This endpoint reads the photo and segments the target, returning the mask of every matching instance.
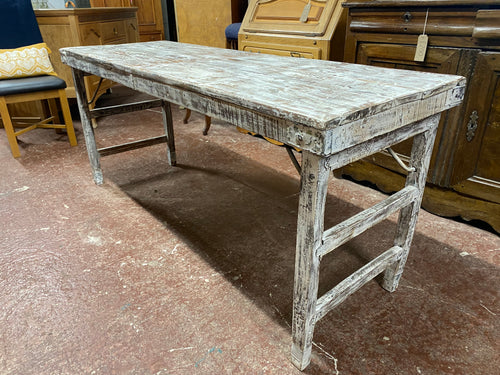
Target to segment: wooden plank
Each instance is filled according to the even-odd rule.
[[[173,123],[171,107],[170,103],[162,100],[162,118],[165,132],[167,147],[167,159],[170,166],[175,166],[177,162],[176,155]]]
[[[315,320],[316,321],[320,319],[327,313],[344,301],[349,296],[386,269],[390,265],[396,261],[401,256],[403,249],[398,246],[394,246],[377,257],[342,281],[335,287],[317,300]]]
[[[345,125],[360,118],[366,118],[402,104],[430,98],[464,84],[463,77],[421,72],[379,68],[370,66],[318,60],[304,59],[297,65],[297,60],[265,54],[254,54],[236,50],[222,49],[164,41],[155,42],[100,46],[71,47],[60,50],[64,62],[80,69],[84,67],[99,72],[99,67],[118,75],[150,80],[229,102],[270,115],[305,124],[311,128],[322,129]],[[414,108],[425,110],[425,105]],[[78,57],[77,62],[69,57]]]
[[[127,151],[135,149],[167,142],[167,138],[164,134],[163,136],[158,136],[127,143],[101,148],[97,150],[101,156],[106,156]]]
[[[365,210],[324,232],[323,239],[323,243],[317,251],[317,253],[320,258],[327,254],[351,239],[359,235],[368,229],[374,226],[392,214],[413,202],[420,194],[419,190],[413,186],[408,186],[370,208]]]
[[[104,46],[75,47],[62,49],[61,54],[64,62],[74,67],[106,78],[137,90],[225,121],[282,142],[317,154],[326,155],[339,151],[432,115],[457,104],[463,97],[464,80],[460,77],[419,72],[410,72],[329,61],[309,60],[297,65],[295,60],[274,55],[256,54],[162,41],[154,42]]]
[[[433,122],[428,130],[414,137],[410,162],[410,167],[414,167],[414,171],[409,173],[406,180],[406,187],[413,186],[417,188],[419,192],[413,203],[403,208],[400,212],[394,245],[402,248],[403,252],[400,260],[386,270],[384,276],[382,287],[391,292],[396,290],[406,262],[416,225],[421,202],[424,191],[427,173],[438,126],[440,117],[440,114],[433,116]]]
[[[335,170],[344,166],[381,151],[400,142],[423,132],[431,126],[434,120],[432,116],[419,122],[413,123],[382,135],[374,137],[360,144],[345,149],[341,152],[339,152],[328,157],[327,165],[330,170]]]
[[[301,178],[301,189],[299,202],[297,232],[294,285],[293,316],[292,321],[292,361],[301,371],[309,364],[312,347],[312,340],[315,322],[315,312],[319,279],[319,269],[320,261],[316,249],[320,245],[323,232],[324,212],[328,181],[330,175],[329,171],[325,166],[325,159],[307,152],[303,152]]]
[[[155,100],[150,100],[127,104],[97,108],[90,110],[91,118],[95,118],[131,112],[149,109],[159,107],[162,105],[162,101],[159,99]]]
[[[72,69],[73,79],[75,85],[77,102],[79,107],[80,116],[85,140],[89,159],[92,171],[94,182],[98,185],[103,184],[103,175],[100,163],[100,156],[97,148],[94,131],[91,121],[91,116],[87,98],[85,84],[84,80],[85,74],[83,71],[76,69]]]

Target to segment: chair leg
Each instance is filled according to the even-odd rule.
[[[207,135],[209,130],[211,126],[211,117],[206,115],[205,116],[205,127],[203,131],[203,135]]]
[[[56,98],[50,98],[52,99],[47,99],[47,100],[49,107],[50,113],[53,118],[53,124],[61,124],[61,122],[59,116],[59,112],[56,100],[54,99]]]
[[[61,89],[59,92],[59,97],[62,110],[64,119],[64,124],[66,125],[66,129],[69,140],[71,146],[77,146],[77,141],[74,129],[70,111],[66,94],[65,90]]]
[[[14,129],[5,98],[0,96],[0,113],[6,133],[13,157],[16,158],[21,156]]]

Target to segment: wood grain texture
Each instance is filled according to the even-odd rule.
[[[245,128],[285,143],[323,155],[338,151],[449,108],[459,103],[462,98],[464,81],[461,77],[385,69],[327,61],[301,60],[300,66],[290,58],[161,41],[117,46],[87,47],[66,48],[61,50],[64,62],[75,68],[108,78],[133,88],[139,88],[169,101],[227,120],[228,107],[241,109],[240,114],[248,121],[254,112],[278,120],[279,124],[266,126],[268,135],[263,133],[258,121],[245,124]],[[155,83],[159,86],[159,92],[153,92]]]
[[[409,186],[370,208],[361,212],[330,229],[324,232],[321,246],[317,250],[319,256],[322,257],[351,239],[355,237],[382,221],[395,212],[415,201],[418,196],[418,189],[412,186]]]
[[[319,272],[320,258],[317,254],[317,250],[321,244],[324,222],[324,213],[328,180],[330,175],[330,171],[325,163],[325,159],[307,152],[303,152],[301,178],[301,190],[299,202],[297,232],[297,239],[295,265],[294,290],[294,300],[292,324],[292,344],[291,355],[293,364],[301,370],[308,366],[310,359],[314,326],[316,322],[316,308],[319,280]]]
[[[404,250],[398,246],[394,246],[377,257],[364,266],[359,269],[341,282],[320,298],[317,300],[316,314],[315,319],[319,320],[327,313],[344,301],[350,295],[363,286],[367,282],[373,279],[390,265],[398,261]]]
[[[382,286],[387,290],[391,292],[395,291],[399,283],[409,252],[414,233],[422,198],[424,191],[427,173],[439,122],[440,114],[436,114],[432,119],[433,123],[428,130],[414,137],[411,157],[410,162],[410,167],[414,167],[414,171],[409,173],[406,180],[406,187],[415,187],[419,192],[411,204],[401,209],[399,216],[396,236],[393,244],[402,248],[401,258],[396,262],[386,269]]]
[[[89,159],[94,181],[98,186],[104,182],[102,170],[100,164],[100,156],[97,150],[97,146],[95,138],[94,129],[91,122],[92,118],[86,94],[85,81],[85,73],[79,70],[72,69],[74,83],[75,85],[76,98],[78,103],[84,136],[86,144]]]

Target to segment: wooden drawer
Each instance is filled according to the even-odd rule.
[[[141,33],[140,36],[140,40],[141,42],[154,41],[162,40],[162,34],[159,30],[158,32],[148,33]]]
[[[402,10],[392,10],[382,11],[364,10],[353,9],[350,14],[351,18],[349,29],[352,32],[379,33],[409,34],[414,35],[422,34],[425,24],[425,31],[427,35],[470,36],[473,34],[473,26],[476,16],[476,11],[471,11],[451,12],[444,8],[430,9],[428,13],[424,10],[420,9],[407,8]]]
[[[115,21],[113,22],[105,22],[100,24],[102,44],[114,44],[122,42],[122,43],[126,42],[126,29],[125,25],[123,21]]]
[[[307,48],[295,46],[277,45],[276,46],[270,45],[248,45],[243,47],[243,51],[258,53],[263,53],[276,55],[283,56],[303,58],[317,59],[321,59],[321,49],[317,48]]]

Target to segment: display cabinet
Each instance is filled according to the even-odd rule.
[[[164,40],[163,14],[162,11],[161,0],[90,0],[91,7],[137,7],[137,16],[139,31],[139,39],[141,42],[158,40]]]
[[[238,37],[238,49],[251,52],[275,54],[285,56],[331,60],[342,60],[344,48],[345,24],[345,18],[346,14],[341,5],[344,0],[251,0],[242,23]]]
[[[52,51],[51,61],[57,74],[67,82],[67,95],[71,98],[75,98],[75,91],[71,69],[60,60],[59,48],[84,45],[96,45],[126,43],[138,41],[138,30],[136,14],[137,8],[78,8],[76,9],[44,9],[35,11],[36,16],[43,39]],[[85,78],[89,97],[98,97],[108,90],[113,84],[110,80],[104,80],[99,87],[100,78],[94,76],[90,76]]]
[[[447,112],[442,117],[431,163],[423,205],[425,209],[443,216],[460,216],[467,220],[477,219],[489,223],[496,231],[500,231],[500,2],[496,0],[469,1],[457,0],[391,0],[347,0],[345,5],[349,10],[344,61],[393,68],[462,75],[468,82],[465,99],[461,106]],[[359,180],[370,181],[386,192],[397,191],[403,183],[404,171],[388,153],[381,153],[346,167],[341,172]],[[418,36],[424,33],[429,37],[424,61],[414,61]],[[410,141],[398,145],[395,150],[403,160],[407,159],[411,145]]]

